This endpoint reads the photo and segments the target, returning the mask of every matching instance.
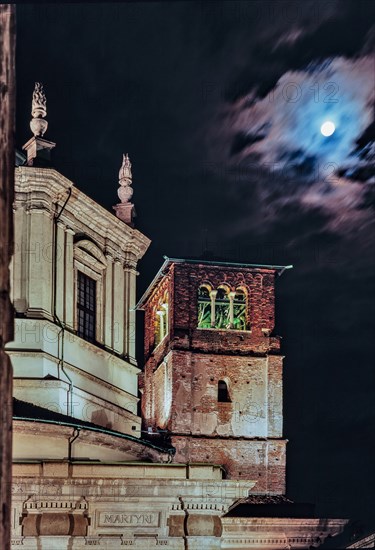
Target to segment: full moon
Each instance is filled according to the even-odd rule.
[[[327,137],[332,135],[333,134],[335,130],[335,126],[333,122],[329,121],[325,121],[321,126],[320,130],[322,134],[323,135]]]

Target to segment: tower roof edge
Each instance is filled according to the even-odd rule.
[[[241,263],[221,261],[212,261],[197,259],[170,258],[163,255],[164,261],[162,265],[152,281],[134,308],[136,310],[142,310],[145,303],[153,290],[162,278],[166,268],[170,265],[179,263],[180,264],[185,264],[206,265],[214,267],[246,268],[274,271],[281,275],[285,270],[293,268],[293,265],[277,265],[257,264]]]

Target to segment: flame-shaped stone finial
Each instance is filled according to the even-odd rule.
[[[39,136],[42,137],[46,131],[48,126],[48,122],[43,118],[47,116],[46,98],[42,83],[36,82],[33,94],[32,101],[32,108],[31,113],[33,118],[30,122],[30,127],[35,137]]]
[[[55,147],[56,143],[47,140],[43,137],[48,127],[48,123],[45,119],[47,112],[47,102],[42,83],[36,82],[33,93],[31,110],[32,118],[30,122],[30,127],[33,135],[23,147],[27,154],[27,166],[40,166],[42,167],[51,166],[51,150]]]

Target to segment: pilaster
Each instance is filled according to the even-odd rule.
[[[133,253],[127,251],[124,266],[124,329],[124,353],[132,363],[136,363],[136,314],[135,310],[136,296],[137,259]]]
[[[26,211],[29,216],[29,239],[25,244],[28,256],[28,304],[27,315],[31,317],[41,317],[52,318],[52,286],[53,282],[52,277],[53,269],[53,244],[51,238],[53,234],[52,227],[53,223],[52,218],[52,212],[44,208],[33,207]]]
[[[74,249],[73,240],[75,232],[70,226],[66,226],[65,235],[65,264],[66,268],[65,279],[65,291],[64,293],[65,301],[64,307],[65,311],[64,320],[66,326],[73,330],[74,328],[74,291],[73,291],[75,282],[74,277],[73,262],[74,264]]]
[[[66,290],[65,289],[66,256],[65,233],[66,226],[61,222],[56,222],[55,231],[57,231],[56,242],[56,250],[54,253],[55,258],[52,258],[52,263],[56,262],[55,266],[56,272],[56,277],[52,284],[52,288],[54,285],[55,280],[56,282],[56,289],[52,289],[55,295],[55,302],[56,313],[59,319],[62,321],[64,320],[64,306]],[[55,312],[52,312],[53,316]]]
[[[120,354],[124,354],[124,334],[122,329],[124,321],[124,273],[122,261],[116,258],[114,262],[114,300],[113,304],[114,314],[113,319],[114,343],[113,347],[116,352]]]
[[[111,349],[114,349],[114,340],[115,336],[114,323],[114,296],[115,292],[114,287],[114,259],[111,254],[107,253],[106,256],[107,267],[105,273],[104,290],[105,288],[104,313],[104,320],[105,324],[104,331],[104,344]]]

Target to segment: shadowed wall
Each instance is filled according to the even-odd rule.
[[[10,506],[11,494],[10,490],[11,474],[11,437],[12,415],[11,405],[12,389],[12,369],[9,358],[4,351],[4,344],[13,338],[13,312],[9,297],[9,264],[13,249],[13,235],[12,210],[14,179],[14,136],[15,102],[15,11],[13,5],[0,5],[0,12],[0,237],[0,387],[0,395],[2,410],[0,418],[0,539],[3,544],[2,548],[6,550],[10,549]]]

